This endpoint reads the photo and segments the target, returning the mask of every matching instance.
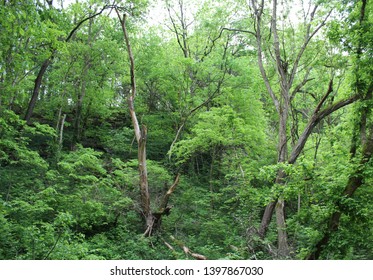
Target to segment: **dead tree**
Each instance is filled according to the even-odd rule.
[[[174,191],[179,182],[180,177],[179,173],[176,177],[174,182],[164,196],[163,200],[157,211],[152,211],[150,204],[150,197],[148,179],[146,155],[147,127],[144,125],[140,125],[137,118],[134,103],[136,95],[135,63],[133,54],[126,25],[127,14],[120,15],[119,8],[116,7],[115,10],[121,25],[130,63],[131,91],[127,96],[127,103],[133,126],[136,140],[138,145],[138,159],[139,179],[141,212],[145,222],[145,227],[144,236],[150,236],[160,227],[162,216],[169,214],[171,209],[168,205],[169,198]]]

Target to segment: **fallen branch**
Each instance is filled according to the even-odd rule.
[[[185,244],[178,240],[173,236],[170,236],[171,239],[180,246],[183,251],[186,255],[189,255],[198,260],[207,260],[207,257],[203,255],[196,253],[192,252]],[[174,251],[175,251],[172,246],[166,242],[165,241],[166,246],[170,249]],[[166,245],[168,244],[168,246]]]

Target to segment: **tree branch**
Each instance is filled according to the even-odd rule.
[[[264,0],[261,1],[261,7],[258,8],[256,1],[257,0],[251,0],[252,5],[254,9],[256,32],[255,36],[256,38],[258,50],[258,55],[257,57],[260,71],[266,87],[274,103],[277,112],[279,113],[280,111],[280,106],[279,101],[276,96],[270,84],[269,79],[266,72],[264,68],[263,59],[262,41],[261,32],[261,18],[263,11]]]
[[[331,93],[333,92],[333,80],[332,78],[329,82],[328,89],[326,93],[320,101],[314,111],[314,114],[317,114],[320,110],[326,100],[330,94]]]
[[[182,24],[183,28],[182,33],[183,31],[183,34],[179,34],[181,33],[179,32],[176,24],[174,19],[171,14],[170,6],[168,5],[166,5],[166,7],[168,11],[169,17],[173,26],[173,30],[172,30],[176,35],[177,40],[178,44],[183,52],[185,58],[189,57],[188,56],[188,52],[186,44],[186,40],[184,32],[184,24],[183,20],[179,17],[178,17]],[[183,42],[182,44],[180,37],[182,38]],[[176,14],[177,16],[177,13]]]
[[[118,18],[121,24],[122,29],[126,45],[130,63],[131,88],[131,94],[128,95],[127,100],[128,105],[130,112],[131,118],[133,125],[137,143],[140,143],[141,137],[141,131],[136,114],[134,108],[134,101],[136,94],[136,87],[135,70],[134,59],[131,46],[130,43],[128,34],[125,21],[126,21],[126,14],[124,14],[122,19],[117,8],[115,8]]]
[[[160,212],[162,215],[166,213],[164,212],[167,208],[169,199],[172,194],[179,183],[180,179],[180,174],[177,174],[176,178],[175,178],[174,182],[168,190],[163,198],[162,202],[160,206]]]
[[[319,107],[324,101],[322,100],[317,107],[302,134],[299,138],[297,143],[294,147],[288,161],[291,164],[295,163],[298,157],[303,149],[305,145],[307,140],[315,126],[323,119],[334,112],[360,99],[360,95],[355,95],[349,98],[341,100],[333,104],[321,111],[319,111]],[[328,96],[326,94],[324,97]]]
[[[147,129],[143,124],[140,130],[140,128],[138,120],[135,112],[134,105],[134,101],[136,94],[136,90],[135,67],[133,55],[126,26],[126,14],[124,14],[122,19],[119,13],[118,8],[115,8],[119,21],[120,21],[127,49],[128,55],[130,62],[131,88],[132,93],[128,95],[127,100],[128,105],[133,125],[138,146],[138,163],[139,175],[140,195],[142,212],[144,216],[146,227],[145,236],[150,236],[152,232],[156,220],[154,216],[151,211],[150,202],[150,196],[148,182],[147,166],[146,157],[146,151]]]
[[[283,93],[286,93],[286,96],[284,96],[285,100],[289,98],[287,93],[289,88],[288,82],[285,70],[283,66],[283,61],[281,57],[280,45],[279,38],[277,31],[277,0],[273,0],[273,6],[271,23],[271,27],[274,39],[273,41],[273,45],[275,56],[275,60],[278,72],[281,78],[280,80],[280,84]]]
[[[311,14],[311,18],[309,24],[308,24],[304,42],[301,48],[298,53],[293,65],[289,79],[290,86],[293,82],[298,69],[298,66],[303,55],[310,41],[319,30],[325,25],[327,20],[331,14],[333,10],[330,10],[326,17],[323,20],[310,35],[310,31],[311,23],[313,21],[315,12],[316,12],[317,6],[317,4]]]
[[[227,70],[225,70],[223,76],[218,82],[217,88],[215,90],[208,99],[203,102],[194,108],[189,111],[189,112],[184,118],[181,125],[180,125],[173,141],[170,146],[170,148],[168,152],[169,154],[169,160],[171,157],[171,153],[174,146],[179,137],[179,136],[189,117],[192,115],[201,108],[206,105],[214,99],[220,91],[221,85],[223,84]]]
[[[310,72],[312,68],[309,68],[307,71],[307,72],[302,82],[297,85],[294,89],[291,94],[290,100],[294,99],[295,95],[301,90],[303,86],[310,81],[316,79],[314,78],[308,78]]]
[[[85,18],[78,23],[75,27],[76,28],[72,29],[68,36],[66,37],[65,42],[68,42],[74,34],[84,22],[85,22],[103,13],[103,11],[109,7],[110,6],[105,5],[100,11],[90,16]]]
[[[171,239],[179,245],[182,249],[186,255],[189,255],[198,260],[207,260],[207,257],[203,255],[192,252],[185,244],[178,240],[173,236],[171,236]],[[168,247],[170,248],[169,245]],[[167,247],[167,244],[166,245]]]

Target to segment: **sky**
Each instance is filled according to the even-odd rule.
[[[164,23],[166,18],[167,18],[167,13],[165,9],[163,7],[165,6],[161,3],[165,1],[163,0],[155,0],[151,1],[151,2],[155,3],[150,7],[149,12],[148,16],[147,14],[148,24],[153,25],[158,25]],[[80,0],[54,0],[54,4],[57,8],[61,8],[61,2],[63,8],[66,9],[70,4],[78,2],[84,2]]]

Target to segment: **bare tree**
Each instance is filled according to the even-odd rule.
[[[147,127],[144,125],[140,125],[136,115],[134,103],[137,87],[136,88],[135,66],[135,62],[126,25],[126,19],[128,15],[124,14],[121,16],[117,7],[115,9],[122,28],[124,39],[127,49],[130,65],[131,91],[127,96],[127,103],[131,118],[136,140],[138,145],[138,166],[139,172],[140,200],[141,209],[145,222],[145,229],[144,236],[151,236],[160,226],[162,215],[169,215],[171,209],[168,205],[169,198],[174,191],[179,182],[180,177],[179,173],[176,177],[174,182],[165,194],[158,211],[152,211],[150,204],[150,198],[147,167],[146,153]]]
[[[190,51],[188,43],[188,28],[193,21],[189,22],[188,24],[185,12],[184,1],[182,0],[178,0],[178,11],[175,11],[174,9],[169,2],[170,1],[166,1],[166,6],[170,20],[173,26],[168,28],[175,33],[177,41],[179,46],[183,52],[184,57],[187,58],[190,56]]]

